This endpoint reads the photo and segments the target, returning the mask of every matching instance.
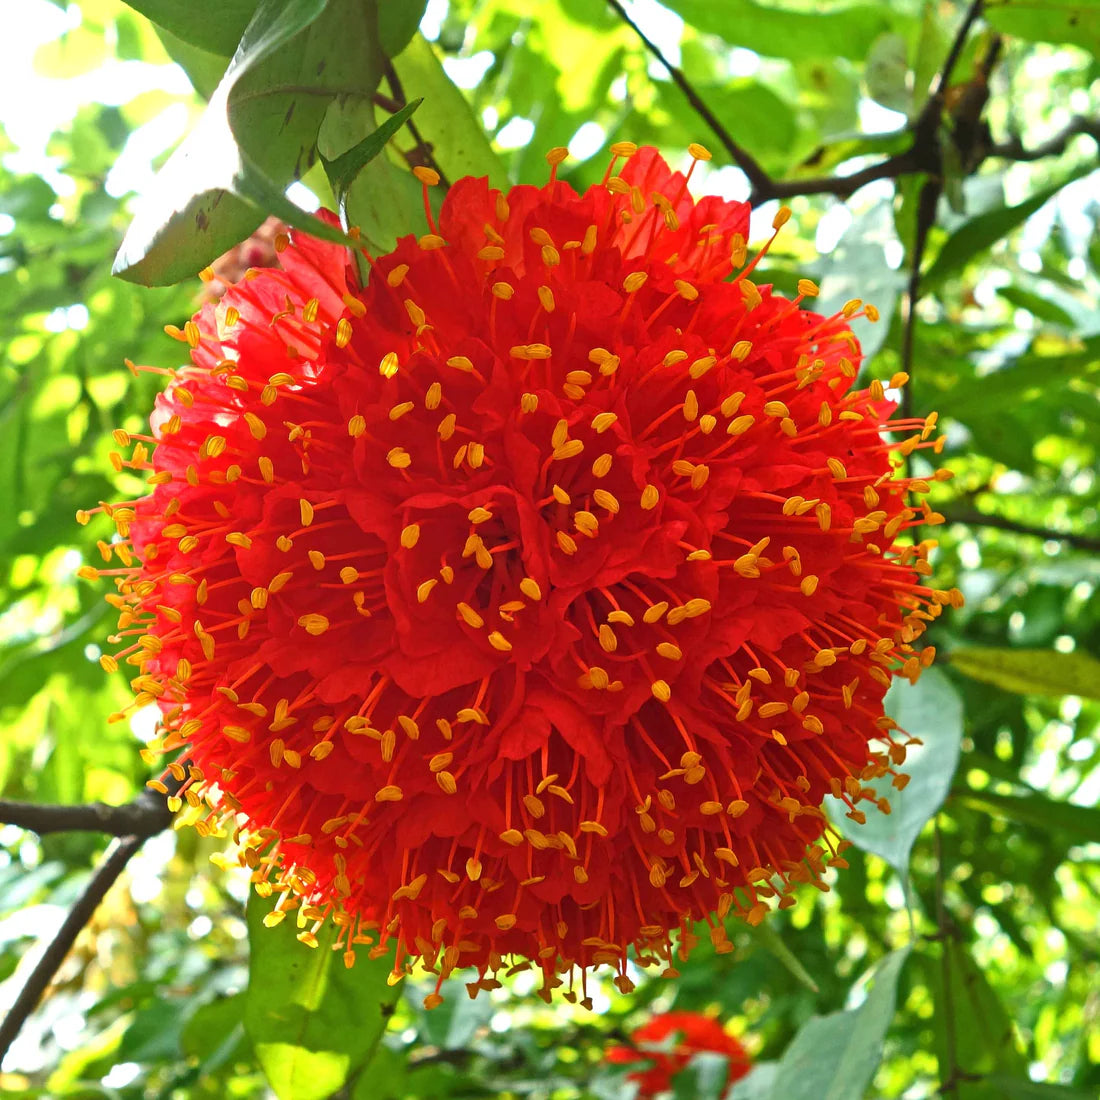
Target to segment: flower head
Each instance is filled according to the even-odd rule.
[[[375,259],[362,286],[347,250],[300,235],[277,240],[281,267],[252,271],[173,335],[189,346],[191,364],[170,372],[146,435],[115,434],[132,453],[114,464],[148,472],[149,495],[106,508],[119,532],[102,556],[116,557],[121,651],[102,663],[135,665],[135,704],[159,704],[165,752],[186,748],[187,763],[170,764],[200,830],[234,814],[257,888],[282,895],[272,920],[297,907],[305,943],[326,916],[339,924],[349,966],[357,948],[382,953],[396,941],[399,970],[417,957],[441,976],[474,967],[472,993],[512,962],[541,968],[548,989],[604,963],[628,989],[627,953],[671,976],[700,919],[725,952],[727,917],[756,921],[840,859],[819,804],[831,790],[860,818],[876,778],[900,787],[906,740],[883,715],[882,696],[896,672],[913,679],[932,654],[911,644],[953,594],[923,587],[927,545],[906,542],[906,529],[937,518],[908,499],[929,486],[898,475],[890,453],[928,446],[935,419],[895,421],[881,382],[854,389],[859,350],[848,319],[873,312],[856,301],[827,318],[802,307],[817,289],[805,280],[792,301],[751,280],[746,204],[690,197],[687,179],[650,150],[619,144],[604,182],[579,195],[552,174],[549,183],[501,193],[470,177],[451,187],[436,226]],[[417,168],[427,194],[435,173]]]
[[[649,1063],[648,1067],[628,1073],[627,1079],[637,1083],[639,1100],[657,1096],[674,1088],[674,1078],[687,1067],[695,1054],[712,1053],[725,1057],[728,1063],[727,1074],[723,1088],[746,1075],[751,1067],[751,1060],[740,1042],[726,1032],[716,1019],[695,1012],[675,1011],[655,1015],[631,1034],[633,1047],[614,1047],[608,1051],[608,1061],[619,1064]]]

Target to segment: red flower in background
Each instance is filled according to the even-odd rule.
[[[751,1060],[741,1044],[726,1032],[717,1020],[694,1012],[675,1011],[653,1016],[631,1034],[634,1047],[614,1047],[608,1051],[608,1061],[618,1064],[649,1063],[649,1068],[629,1072],[627,1079],[638,1083],[637,1097],[642,1100],[673,1090],[675,1076],[686,1068],[696,1053],[713,1053],[728,1059],[728,1071],[723,1089],[746,1075],[751,1067]]]
[[[173,335],[190,345],[191,364],[169,374],[147,435],[115,434],[133,452],[115,465],[148,472],[149,496],[105,507],[120,537],[100,551],[116,558],[121,651],[102,663],[135,665],[135,705],[160,705],[164,752],[185,749],[189,764],[172,763],[190,820],[206,833],[231,816],[246,831],[242,858],[261,892],[281,894],[272,920],[299,906],[307,944],[324,918],[338,923],[349,966],[358,947],[382,954],[396,939],[399,970],[417,957],[441,976],[472,966],[471,993],[494,986],[500,969],[532,960],[551,989],[570,973],[607,963],[627,990],[626,955],[675,975],[673,935],[686,953],[694,921],[707,920],[716,948],[727,951],[726,917],[760,921],[770,904],[794,905],[793,887],[842,862],[819,805],[831,790],[860,818],[874,779],[901,786],[905,743],[881,708],[893,674],[914,678],[933,653],[911,644],[954,594],[923,587],[927,548],[905,543],[906,528],[938,518],[907,500],[929,486],[898,475],[890,453],[928,446],[935,419],[894,421],[881,382],[853,389],[859,350],[847,321],[872,309],[855,302],[828,318],[801,308],[817,289],[804,280],[793,302],[750,280],[747,205],[709,197],[697,202],[654,150],[618,145],[604,182],[579,195],[552,174],[550,183],[498,192],[469,177],[450,188],[437,227],[370,262],[370,284],[361,287],[347,251],[302,235],[278,240],[281,267],[252,271]]]

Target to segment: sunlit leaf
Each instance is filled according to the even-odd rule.
[[[270,213],[330,240],[342,238],[285,199],[281,190],[308,166],[325,109],[336,96],[371,96],[382,67],[376,43],[375,7],[344,0],[296,0],[292,3],[262,0],[245,32],[239,48],[198,125],[162,169],[157,184],[139,210],[116,259],[115,272],[132,281],[164,285],[191,276],[224,251],[246,237]],[[337,32],[359,46],[358,52],[332,57],[329,43]]]
[[[249,983],[244,999],[243,1022],[259,1061],[279,1100],[326,1100],[367,1067],[387,1025],[401,991],[399,986],[386,983],[393,964],[390,956],[370,960],[366,951],[360,951],[354,966],[346,969],[341,951],[333,949],[338,929],[329,921],[316,933],[318,945],[312,949],[297,940],[294,914],[273,928],[263,924],[274,905],[251,895],[247,910],[250,948]]]
[[[669,0],[668,6],[679,13],[698,30],[723,36],[730,43],[766,56],[796,59],[812,57],[840,57],[860,61],[866,58],[875,39],[883,33],[908,30],[913,20],[894,6],[865,4],[835,8],[829,11],[800,11],[756,3],[752,0],[724,0],[720,4],[709,0]]]
[[[992,26],[1003,33],[1034,41],[1074,44],[1100,57],[1100,0],[986,0],[983,9],[984,16]]]
[[[507,180],[502,167],[480,123],[474,116],[465,98],[445,73],[430,44],[420,35],[416,35],[402,53],[392,60],[407,97],[423,97],[424,103],[416,117],[416,124],[425,141],[432,145],[434,158],[451,182],[464,175],[488,177],[492,186],[507,186]]]
[[[175,0],[124,0],[128,5],[138,11],[159,27],[170,32],[181,40],[207,52],[221,55],[227,58],[232,56],[259,4],[259,0],[190,0],[186,3],[180,3]]]

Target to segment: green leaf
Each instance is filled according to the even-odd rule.
[[[749,926],[750,938],[755,939],[762,948],[774,956],[791,974],[799,983],[813,993],[820,992],[818,985],[802,963],[771,924],[766,922],[755,927]]]
[[[1007,34],[1033,41],[1074,44],[1100,57],[1100,0],[986,0],[983,9],[984,18],[996,29]]]
[[[1058,831],[1067,833],[1082,841],[1100,843],[1100,809],[1048,798],[1041,794],[1023,795],[1006,795],[984,790],[965,789],[952,795],[959,803],[1002,818],[1048,831]]]
[[[868,93],[874,101],[889,109],[908,114],[913,104],[913,89],[910,83],[910,71],[908,59],[908,44],[905,36],[895,33],[885,33],[876,38],[867,57],[865,68],[865,81]]]
[[[724,1093],[729,1071],[729,1058],[709,1051],[694,1053],[685,1067],[676,1074],[673,1080],[673,1093],[675,1100],[721,1100]]]
[[[1072,316],[1049,298],[1041,294],[1027,290],[1016,285],[1010,285],[997,288],[997,294],[1011,304],[1019,308],[1025,309],[1037,318],[1072,329],[1076,325]]]
[[[921,744],[910,746],[903,770],[911,777],[903,791],[889,791],[890,814],[884,814],[868,803],[861,803],[867,818],[864,825],[853,824],[845,833],[855,846],[881,857],[897,871],[903,882],[907,882],[909,860],[913,845],[923,828],[944,802],[957,766],[963,730],[963,711],[960,697],[947,677],[938,669],[929,669],[922,674],[915,686],[902,679],[895,680],[886,697],[885,709],[907,733],[920,739]],[[829,799],[837,815],[847,810],[844,803]]]
[[[186,4],[175,0],[125,0],[128,5],[139,12],[160,28],[169,32],[182,41],[201,50],[228,58],[232,56],[258,6],[258,0],[187,0]]]
[[[219,997],[200,1006],[187,1020],[183,1027],[180,1042],[180,1049],[187,1058],[197,1059],[201,1072],[211,1072],[223,1064],[238,1050],[245,1045],[245,1035],[241,1020],[242,1006],[246,994],[236,993],[230,996]]]
[[[896,31],[908,35],[916,20],[891,5],[857,5],[824,12],[807,12],[758,4],[750,0],[668,0],[667,6],[679,14],[698,31],[718,35],[731,44],[766,56],[794,59],[825,57],[864,61],[877,37],[887,32]]]
[[[375,6],[351,0],[262,0],[242,39],[241,44],[198,125],[169,160],[126,235],[115,264],[115,274],[148,285],[169,284],[193,275],[218,255],[245,238],[270,213],[321,237],[344,242],[344,237],[285,199],[285,186],[305,170],[313,156],[318,129],[329,104],[337,97],[370,98],[382,69],[374,25]],[[330,43],[338,37],[347,47],[334,55]]]
[[[423,97],[424,103],[417,115],[416,125],[424,140],[432,145],[434,159],[451,183],[461,176],[487,176],[492,187],[508,187],[507,176],[469,102],[444,71],[432,47],[421,35],[417,34],[402,53],[393,59],[393,64],[407,97]]]
[[[169,57],[183,69],[196,92],[203,98],[210,101],[225,73],[229,60],[224,56],[204,50],[180,39],[166,29],[158,28],[157,34]]]
[[[1024,222],[1069,183],[1091,170],[1091,164],[1074,171],[1067,177],[1042,189],[1030,198],[1015,206],[998,208],[979,215],[965,223],[946,240],[934,262],[922,278],[923,287],[929,291],[962,270],[970,260],[987,250]]]
[[[873,984],[865,1000],[857,1008],[811,1018],[800,1028],[777,1065],[768,1098],[772,1100],[855,1100],[863,1095],[881,1059],[883,1042],[894,1014],[898,978],[911,950],[906,946],[886,956],[876,967],[872,976]]]
[[[948,937],[943,944],[944,956],[939,959],[924,957],[922,962],[934,999],[932,1022],[941,1080],[948,1080],[959,1074],[983,1076],[997,1072],[1015,1078],[1026,1078],[1026,1063],[1018,1048],[1013,1025],[1002,1002],[966,946]],[[1004,1094],[985,1080],[976,1081],[958,1080],[956,1094],[960,1100],[1003,1100]],[[945,970],[949,980],[944,981]]]
[[[1055,650],[1014,648],[966,647],[952,650],[949,655],[951,665],[966,676],[1017,694],[1040,694],[1054,696],[1073,695],[1100,700],[1100,660],[1082,651],[1063,653]]]
[[[422,187],[407,168],[400,167],[386,156],[379,156],[367,164],[360,172],[349,190],[345,203],[347,223],[359,227],[362,242],[377,255],[391,251],[399,238],[408,234],[426,232],[422,202]]]
[[[886,246],[897,241],[890,201],[884,199],[856,215],[832,252],[822,260],[817,269],[822,294],[813,307],[827,316],[841,309],[846,302],[855,298],[866,300],[878,308],[881,318],[873,323],[861,318],[853,322],[853,329],[860,342],[864,367],[881,350],[889,334],[890,324],[906,277],[887,263]]]
[[[728,1094],[728,1100],[771,1100],[778,1064],[773,1062],[756,1062],[746,1077],[734,1083]]]
[[[400,53],[408,44],[416,32],[427,6],[427,0],[401,0],[397,2],[390,1],[379,8],[378,19],[378,31],[381,48],[388,58]]]
[[[363,168],[380,153],[387,143],[413,114],[424,100],[416,99],[386,120],[364,139],[333,160],[322,158],[326,174],[338,200],[342,199]]]
[[[353,968],[347,970],[339,950],[333,950],[338,929],[328,921],[317,934],[318,946],[312,950],[296,939],[294,914],[272,929],[262,923],[274,906],[252,894],[247,909],[250,948],[249,983],[244,999],[243,1022],[262,1068],[279,1100],[325,1100],[368,1066],[389,1021],[401,987],[387,983],[393,960],[387,956],[372,960],[361,950]]]

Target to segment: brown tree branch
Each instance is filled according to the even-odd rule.
[[[117,806],[108,805],[100,802],[76,806],[40,804],[0,800],[0,823],[13,825],[33,831],[41,835],[64,831],[94,831],[116,836],[133,836],[143,839],[161,832],[170,824],[171,814],[165,803],[164,797],[150,790],[145,790],[129,803]]]
[[[146,788],[125,806],[110,806],[100,803],[77,806],[38,805],[0,800],[0,823],[12,824],[44,834],[67,830],[107,832],[119,838],[114,844],[36,964],[0,1027],[0,1065],[27,1018],[39,1003],[83,927],[89,922],[100,902],[145,840],[168,827],[173,817],[165,799],[179,793],[186,780],[165,775],[166,796]],[[180,761],[186,768],[190,760]]]
[[[1008,518],[980,512],[976,510],[953,510],[949,509],[941,509],[947,523],[956,523],[968,526],[984,527],[1041,539],[1045,541],[1057,541],[1079,550],[1100,554],[1100,538],[1060,531],[1054,529],[1022,523]]]
[[[89,922],[99,904],[143,842],[143,837],[127,836],[119,841],[96,870],[80,898],[74,905],[16,997],[8,1014],[0,1025],[0,1065],[26,1020],[34,1010],[50,984],[83,927]]]

